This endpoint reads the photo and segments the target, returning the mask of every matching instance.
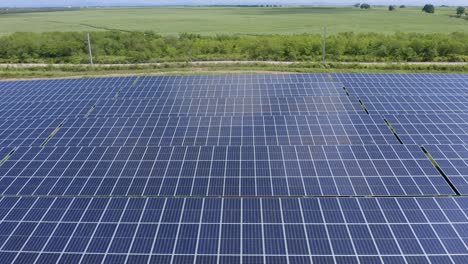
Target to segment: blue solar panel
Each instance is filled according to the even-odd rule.
[[[14,101],[0,105],[0,119],[44,119],[76,117],[84,116],[88,110],[93,105],[93,101],[86,100],[82,101],[48,101],[44,102],[36,101],[30,102]]]
[[[214,117],[180,117],[128,118],[93,118],[67,119],[61,128],[49,142],[47,146],[190,146],[248,146],[305,145],[398,144],[397,140],[385,124],[380,116],[357,115],[352,115],[266,116]],[[5,140],[4,145],[9,141]]]
[[[17,82],[4,82],[0,91],[0,105],[16,101],[29,102],[65,101],[82,100],[112,99],[116,92],[123,88],[129,87],[134,81],[136,77],[121,77],[119,78],[106,78],[84,79],[54,80],[25,81]]]
[[[448,195],[454,193],[418,146],[390,145],[370,145],[368,146],[315,146],[197,147],[113,147],[23,148],[19,148],[11,158],[1,167],[0,192],[5,195],[104,195],[199,196],[274,196],[367,195]]]
[[[191,263],[246,262],[291,263],[330,262],[351,263],[355,262],[378,263],[412,262],[423,263],[464,263],[468,258],[465,241],[467,237],[466,198],[384,198],[375,199],[361,198],[330,198],[248,199],[194,198],[190,199],[164,198],[15,198],[0,199],[0,255],[3,261],[12,262],[26,259],[32,262],[64,262],[68,263],[89,262],[119,263],[132,260],[136,263]]]
[[[419,73],[415,74],[394,74],[390,73],[380,74],[350,73],[333,73],[332,75],[334,79],[341,81],[355,80],[361,83],[372,82],[370,81],[383,82],[407,82],[430,83],[458,82],[463,82],[468,81],[468,74],[423,74]]]
[[[60,119],[37,119],[33,120],[23,119],[19,119],[15,120],[0,120],[0,146],[6,147],[9,146],[13,147],[22,146],[39,146],[46,140],[56,127],[60,125],[61,121]]]
[[[435,82],[426,83],[414,82],[376,82],[375,79],[367,82],[353,81],[355,82],[344,81],[343,84],[349,91],[352,95],[402,95],[406,94],[423,95],[434,95],[434,96],[442,94],[447,95],[468,95],[468,91],[464,88],[468,83],[450,82],[439,83]]]
[[[434,159],[440,167],[446,176],[447,176],[458,191],[463,194],[468,194],[468,145],[425,145],[425,148]]]
[[[131,98],[135,99],[167,97],[189,97],[193,98],[202,97],[210,97],[214,98],[223,97],[267,97],[310,96],[323,96],[338,95],[342,93],[342,89],[341,84],[333,82],[329,80],[318,82],[285,81],[277,81],[269,80],[246,83],[241,83],[237,82],[231,83],[218,82],[214,83],[198,82],[190,84],[185,83],[183,84],[172,82],[163,83],[152,77],[145,77],[140,79],[136,85],[131,89],[125,90],[120,96],[124,98]]]
[[[276,74],[272,75],[166,76],[0,82],[0,263],[321,263],[468,263],[468,210],[467,149],[468,74]],[[427,151],[436,161],[434,165],[423,151]]]
[[[96,110],[92,113],[91,117],[148,117],[171,116],[232,116],[255,115],[310,115],[347,113],[351,114],[361,112],[362,108],[354,102],[352,102],[345,96],[318,96],[314,97],[232,97],[210,98],[169,98],[147,99],[125,99],[114,101],[100,101],[96,106]]]
[[[370,114],[376,114],[386,115],[391,114],[423,114],[446,113],[468,113],[468,96],[444,95],[431,96],[415,95],[408,96],[406,95],[392,95],[388,96],[378,95],[359,95],[355,100],[360,99],[367,108]]]
[[[460,113],[444,114],[446,113],[439,113],[437,114],[399,115],[385,115],[386,120],[391,124],[403,142],[409,144],[418,144],[422,145],[429,144],[468,144],[468,114]]]
[[[468,78],[464,75],[430,74],[333,74],[334,78],[342,83],[352,95],[427,95],[437,96],[442,95],[459,95],[468,96],[468,91],[466,88],[468,85]]]

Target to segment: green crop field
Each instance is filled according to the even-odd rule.
[[[369,10],[361,10],[356,8],[332,7],[303,7],[257,8],[211,7],[194,7],[192,8],[114,8],[110,9],[98,8],[66,11],[14,13],[0,14],[0,35],[6,35],[16,32],[84,31],[120,30],[125,31],[139,31],[150,30],[163,34],[177,34],[183,32],[205,34],[283,34],[306,33],[321,33],[323,27],[327,26],[330,34],[341,32],[376,32],[383,33],[406,32],[431,33],[468,32],[468,20],[448,16],[455,12],[455,8],[436,8],[436,14],[424,14],[420,8],[409,8],[401,9],[391,12],[384,8],[376,8]]]

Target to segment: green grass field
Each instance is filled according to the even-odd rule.
[[[191,8],[134,8],[88,9],[65,11],[0,14],[0,35],[6,35],[17,32],[84,31],[112,30],[135,31],[152,30],[162,34],[177,34],[183,32],[205,34],[281,34],[308,33],[321,33],[326,25],[330,34],[341,32],[378,32],[383,33],[406,32],[431,33],[468,32],[468,20],[448,17],[455,12],[455,8],[436,8],[436,14],[425,14],[418,8],[411,8],[401,9],[391,12],[384,8],[376,8],[369,10],[362,10],[354,8],[334,7],[298,7],[264,8],[201,7]]]
[[[252,64],[237,64],[237,63],[218,65],[214,64],[198,65],[191,65],[183,63],[168,63],[160,66],[152,65],[105,66],[62,66],[58,67],[54,66],[42,67],[0,67],[0,80],[7,79],[53,78],[70,78],[116,76],[153,75],[191,75],[224,74],[243,74],[248,73],[252,74],[265,73],[327,73],[332,72],[355,73],[383,73],[387,72],[398,73],[468,73],[468,65],[415,65],[393,64],[368,65],[358,64],[350,64],[330,63],[324,66],[319,63],[297,63],[289,65],[275,65],[263,64],[260,62]]]

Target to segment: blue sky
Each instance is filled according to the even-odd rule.
[[[363,1],[355,0],[0,0],[0,6],[30,7],[49,6],[73,6],[96,5],[158,5],[195,4],[193,5],[202,4],[268,4],[320,4],[324,5],[329,4],[353,4],[357,2],[366,2],[370,4],[394,4],[421,5],[427,3],[431,3],[436,5],[440,5],[444,4],[449,5],[468,5],[468,0],[361,0]]]

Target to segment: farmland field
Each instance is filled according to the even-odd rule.
[[[398,9],[392,13],[384,7],[367,10],[345,7],[298,7],[264,8],[205,7],[186,8],[99,8],[64,11],[0,14],[0,35],[6,35],[16,32],[86,31],[118,30],[127,31],[138,31],[151,30],[163,34],[177,34],[183,32],[203,34],[207,35],[218,34],[275,34],[320,33],[326,25],[330,34],[341,32],[374,32],[383,33],[406,32],[431,33],[468,32],[468,20],[449,17],[454,12],[454,8],[436,8],[436,14],[425,14],[418,8],[412,8]]]

